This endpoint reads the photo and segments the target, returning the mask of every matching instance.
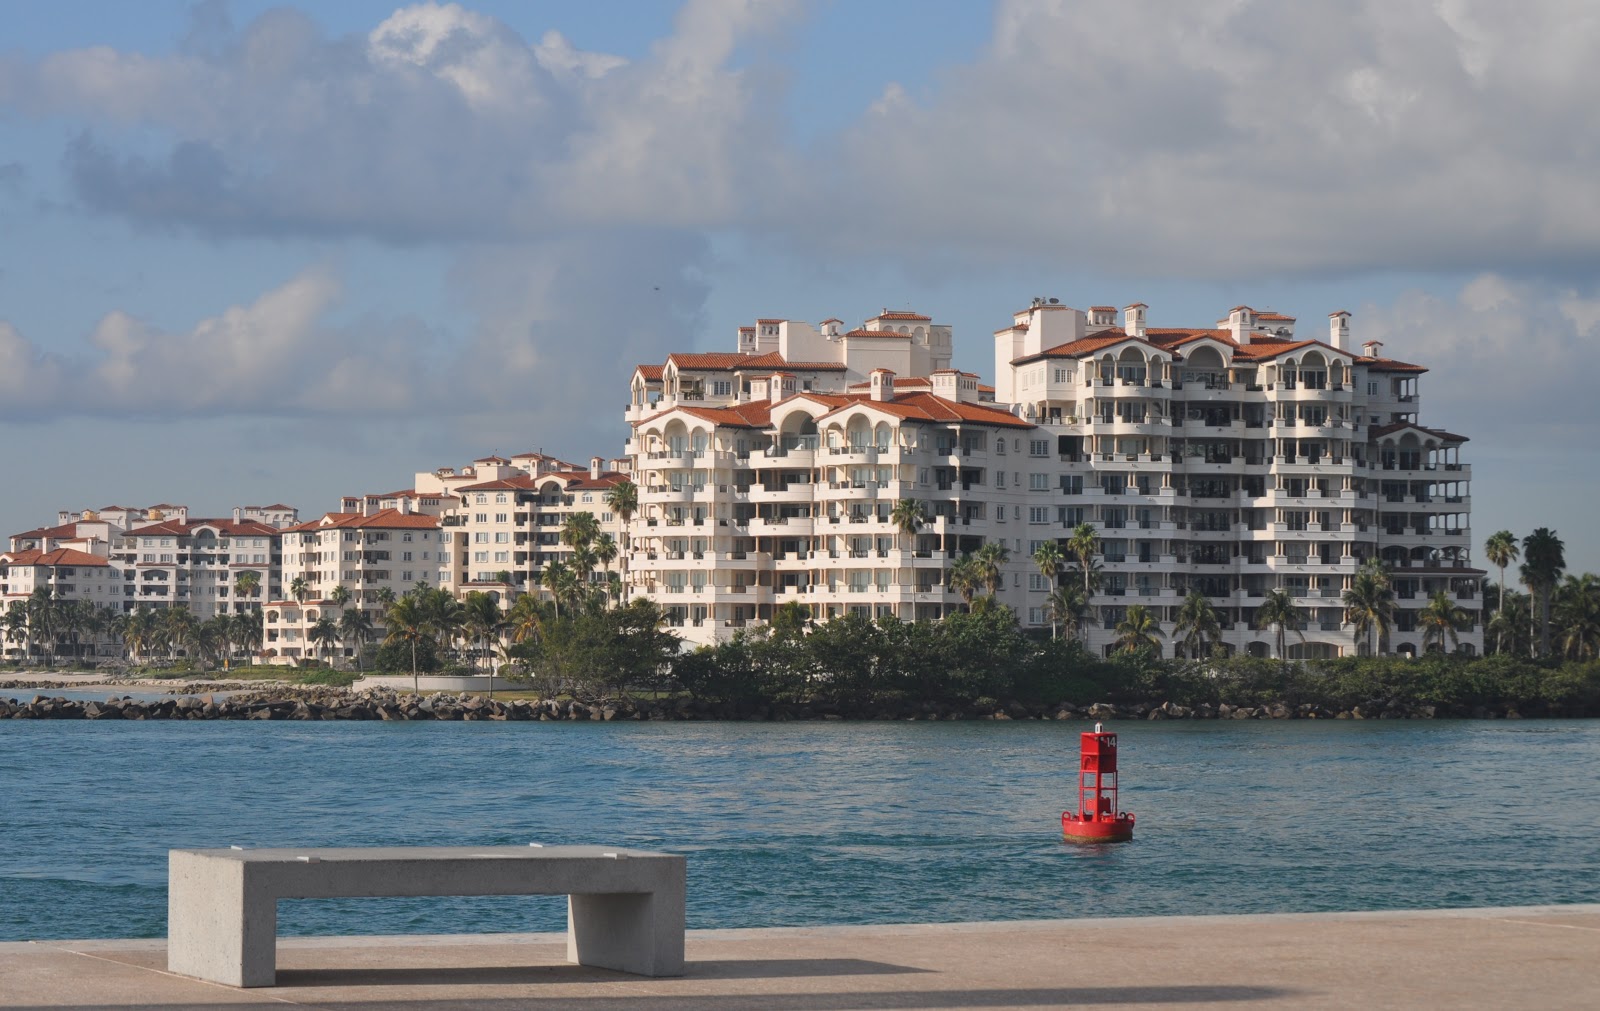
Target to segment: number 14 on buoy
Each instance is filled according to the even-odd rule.
[[[1062,814],[1063,836],[1066,842],[1090,844],[1131,841],[1136,817],[1131,813],[1120,811],[1118,805],[1117,734],[1103,732],[1102,725],[1097,723],[1093,732],[1085,732],[1080,735],[1080,766],[1078,776],[1078,812],[1067,811]]]

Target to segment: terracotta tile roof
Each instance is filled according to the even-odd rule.
[[[318,520],[303,523],[287,528],[284,532],[314,532],[330,528],[347,528],[430,529],[439,527],[439,517],[422,514],[403,514],[393,509],[384,509],[376,513],[364,516],[357,513],[328,513]]]
[[[737,371],[790,368],[808,371],[846,371],[844,363],[822,363],[790,362],[774,351],[759,355],[746,355],[735,353],[674,353],[668,356],[668,362],[677,366],[680,370],[703,371]]]
[[[137,536],[166,535],[185,536],[202,527],[212,528],[226,535],[275,536],[281,532],[279,528],[253,520],[244,520],[236,523],[230,519],[214,519],[202,518],[185,521],[169,520],[134,529],[130,534]]]
[[[1452,433],[1441,429],[1429,428],[1410,422],[1398,422],[1369,429],[1369,437],[1373,439],[1381,438],[1403,430],[1411,430],[1446,441],[1459,442],[1471,441],[1467,437]]]
[[[102,566],[109,567],[110,563],[106,558],[73,549],[59,548],[47,552],[34,549],[16,552],[0,553],[0,560],[12,565],[33,566],[43,565],[52,566]]]
[[[897,390],[918,387],[925,389],[931,389],[931,380],[927,377],[905,377],[897,376],[894,381],[894,386]],[[848,391],[865,390],[870,390],[870,382],[849,384]]]
[[[280,503],[266,506],[249,506],[244,508],[256,509],[263,511],[294,511],[294,507]]]
[[[22,533],[12,535],[13,538],[51,539],[72,538],[77,536],[77,523],[69,523],[62,525],[35,529]]]
[[[1091,306],[1089,311],[1096,311],[1115,312],[1116,308],[1113,306]]]
[[[554,476],[568,480],[568,490],[596,490],[607,489],[623,482],[631,480],[630,475],[612,471],[602,472],[599,478],[592,478],[587,470],[555,473],[546,477]]]
[[[1259,320],[1293,322],[1295,321],[1295,317],[1290,316],[1273,312],[1256,313],[1255,319]]]
[[[847,332],[844,336],[862,338],[891,338],[909,340],[911,335],[889,330],[876,330],[859,328]]]
[[[536,480],[530,474],[518,474],[510,477],[458,487],[451,494],[480,491],[528,490],[537,487]]]
[[[830,317],[821,321],[822,324],[837,323],[843,323],[843,320],[834,317]]]
[[[1148,308],[1147,304],[1140,302],[1129,304],[1129,305],[1125,307],[1130,309],[1135,308]]]
[[[1131,337],[1123,330],[1115,328],[1095,335],[1046,349],[1038,353],[1013,360],[1012,364],[1022,364],[1052,358],[1080,358],[1120,343],[1130,341],[1165,350],[1150,340],[1142,338]]]
[[[492,455],[474,460],[473,463],[510,464],[511,460],[495,455]]]
[[[1012,428],[1031,428],[1035,426],[1007,412],[990,406],[960,403],[926,393],[916,392],[897,396],[891,401],[874,401],[868,395],[854,394],[845,395],[805,393],[798,396],[828,405],[833,408],[821,417],[826,417],[853,406],[862,405],[914,422],[980,424]]]
[[[668,409],[634,423],[635,428],[675,412],[682,412],[724,427],[748,428],[761,429],[770,425],[770,401],[753,401],[722,408],[679,406]]]
[[[1427,367],[1386,358],[1376,357],[1356,356],[1356,362],[1366,366],[1369,370],[1381,372],[1423,373],[1428,371]]]
[[[636,370],[646,381],[658,381],[662,379],[663,375],[663,366],[659,365],[653,365],[641,364],[636,366]]]
[[[926,321],[931,321],[931,317],[908,311],[884,311],[874,319],[885,320]]]
[[[1230,330],[1217,328],[1146,328],[1146,338],[1164,348],[1170,348],[1204,338],[1216,339],[1232,347],[1238,346],[1232,340]]]
[[[757,324],[778,324],[787,322],[787,320],[780,318],[771,318],[759,319],[758,317]]]

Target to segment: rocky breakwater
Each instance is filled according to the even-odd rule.
[[[1277,702],[1254,706],[1160,703],[1076,705],[1065,701],[1049,706],[1028,706],[1015,701],[962,706],[931,703],[859,704],[814,703],[783,705],[716,703],[680,698],[659,700],[619,699],[588,703],[565,699],[509,700],[443,694],[427,696],[377,689],[357,691],[317,686],[277,687],[225,696],[196,695],[141,701],[126,696],[87,701],[40,694],[27,701],[0,697],[0,719],[133,720],[299,720],[572,722],[740,720],[744,721],[839,720],[1054,720],[1058,721],[1173,720],[1426,719],[1442,716],[1478,718],[1521,718],[1514,709],[1446,713],[1431,705],[1411,705],[1380,699],[1337,711],[1320,705]]]

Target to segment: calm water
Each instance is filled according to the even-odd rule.
[[[1600,901],[1600,722],[1282,722],[1120,723],[1125,807],[1140,816],[1136,843],[1083,851],[1059,842],[1059,814],[1070,798],[1079,723],[627,724],[166,722],[116,723],[0,721],[0,939],[164,935],[166,849],[175,847],[316,845],[594,843],[670,849],[688,854],[690,927],[1050,918],[1094,915],[1340,910]],[[563,929],[562,898],[286,901],[279,911],[283,933],[471,932]]]

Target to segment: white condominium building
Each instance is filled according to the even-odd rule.
[[[500,599],[531,591],[551,561],[571,562],[573,548],[561,541],[562,530],[573,515],[584,511],[594,515],[601,533],[608,534],[621,550],[623,527],[605,502],[606,492],[629,477],[624,471],[608,468],[596,457],[585,470],[567,464],[515,470],[453,488],[455,505],[442,520],[449,546],[440,585],[461,594],[477,589]],[[607,567],[596,567],[590,578],[598,582],[606,578]]]
[[[410,512],[410,498],[400,497],[401,509],[381,508],[371,514],[335,512],[283,531],[283,591],[263,605],[264,650],[269,657],[297,660],[318,655],[322,648],[311,643],[310,631],[322,618],[338,621],[345,609],[358,608],[370,614],[376,637],[382,637],[386,600],[402,595],[420,582],[435,585],[447,547],[438,516]],[[356,643],[339,643],[339,655],[354,656]],[[349,597],[342,605],[335,600],[340,586]]]
[[[915,313],[886,313],[855,331],[770,319],[740,330],[735,354],[670,356],[662,366],[638,366],[631,381],[629,450],[642,506],[632,525],[631,581],[670,610],[690,641],[711,642],[795,599],[820,618],[842,612],[936,618],[962,602],[944,583],[957,557],[994,541],[1011,552],[997,593],[1030,626],[1047,626],[1050,583],[1030,561],[1035,549],[1088,522],[1100,533],[1099,582],[1084,635],[1092,649],[1109,649],[1129,604],[1144,604],[1162,624],[1170,656],[1176,609],[1192,589],[1207,595],[1221,616],[1225,646],[1264,656],[1274,636],[1256,628],[1255,611],[1269,590],[1286,589],[1308,620],[1289,640],[1291,656],[1328,656],[1364,650],[1344,621],[1341,598],[1362,559],[1376,555],[1390,565],[1399,604],[1390,649],[1419,652],[1416,611],[1441,589],[1475,619],[1462,648],[1481,650],[1478,591],[1483,571],[1471,567],[1469,468],[1459,460],[1463,437],[1419,424],[1418,366],[1382,356],[1379,344],[1351,347],[1347,312],[1332,314],[1326,341],[1296,339],[1293,318],[1238,306],[1213,328],[1149,328],[1143,304],[1081,311],[1041,298],[996,334],[996,384],[992,395],[972,375],[950,371],[950,331]],[[917,499],[931,519],[910,537],[888,519],[900,499]]]

